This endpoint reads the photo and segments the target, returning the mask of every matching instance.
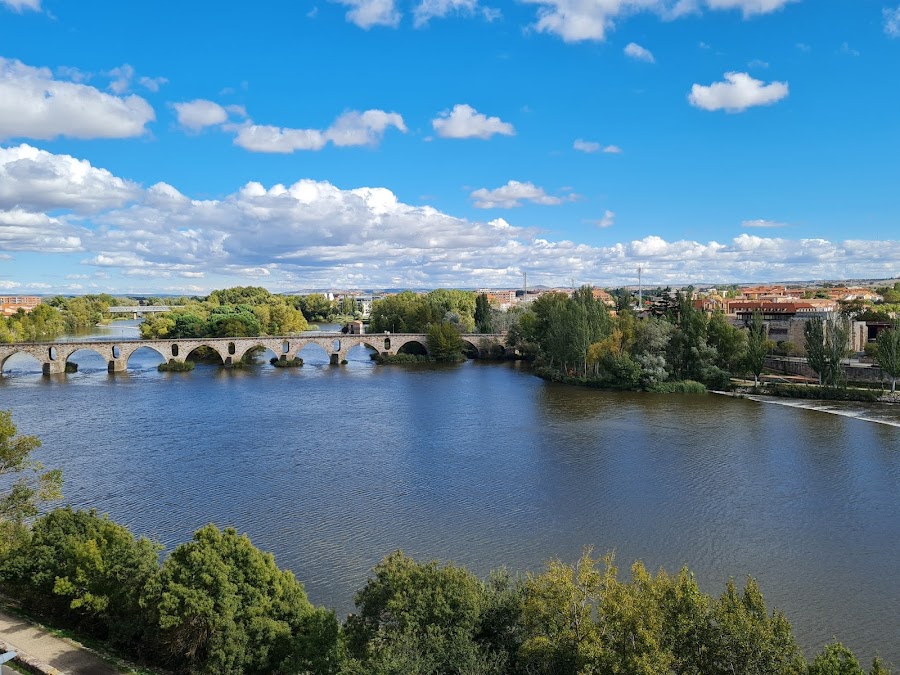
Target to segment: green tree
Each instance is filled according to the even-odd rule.
[[[144,585],[158,569],[158,553],[161,547],[144,538],[135,538],[128,529],[93,511],[75,511],[68,507],[54,510],[35,521],[27,542],[13,551],[1,570],[5,585],[27,606],[76,627],[86,633],[128,648],[136,648],[143,642],[145,621],[138,602]]]
[[[846,376],[842,361],[850,355],[849,339],[850,335],[850,320],[844,315],[832,315],[826,322],[826,332],[825,339],[827,362],[827,369],[826,384],[833,387],[842,386],[846,383]]]
[[[255,548],[246,536],[240,536],[232,527],[222,531],[211,524],[196,531],[192,541],[176,548],[147,585],[141,604],[152,614],[159,644],[171,666],[197,673],[330,673],[336,669],[338,660],[338,625],[333,613],[310,605],[302,586],[290,572],[279,570],[272,556]]]
[[[892,670],[885,666],[879,656],[875,656],[871,667],[869,673],[871,675],[891,675]]]
[[[338,308],[338,312],[343,315],[348,316],[354,316],[357,314],[358,310],[356,301],[354,297],[347,295],[341,299]]]
[[[679,291],[677,295],[678,308],[675,326],[668,345],[667,361],[675,378],[682,380],[687,379],[706,382],[721,379],[721,371],[714,365],[718,355],[715,349],[709,346],[706,339],[707,323],[705,314],[694,307],[692,293],[689,291],[683,294]]]
[[[17,429],[12,420],[11,411],[0,411],[0,475],[6,488],[6,492],[0,492],[0,555],[22,537],[27,522],[39,513],[40,505],[61,498],[62,470],[44,470],[42,464],[33,459],[32,454],[40,445],[39,439],[33,436],[16,436]]]
[[[241,305],[223,305],[212,310],[208,320],[208,334],[214,337],[248,337],[257,336],[263,331],[253,307],[249,305],[243,304]]]
[[[876,341],[876,351],[875,358],[882,371],[891,378],[891,393],[896,393],[896,382],[900,374],[900,320],[895,320],[890,328],[881,332]]]
[[[303,314],[307,321],[323,321],[333,314],[335,309],[335,303],[327,298],[324,294],[317,293],[297,297],[297,307]]]
[[[551,561],[543,574],[529,577],[525,584],[522,614],[525,638],[520,650],[519,661],[525,672],[543,675],[562,675],[597,672],[605,652],[603,631],[595,619],[602,594],[615,580],[616,571],[610,556],[596,561],[588,548],[574,567],[557,560]]]
[[[827,373],[828,363],[828,358],[825,346],[825,324],[821,317],[814,317],[809,319],[804,327],[805,348],[807,356],[807,362],[811,369],[816,372],[819,378],[819,384],[822,385]]]
[[[754,383],[757,387],[759,382],[758,378],[765,366],[765,359],[768,352],[768,342],[766,329],[761,311],[754,311],[751,317],[747,341],[746,360],[746,367],[754,376]]]
[[[427,340],[429,353],[436,361],[460,361],[463,357],[464,343],[456,326],[451,323],[444,322],[432,324],[428,329]]]
[[[663,593],[670,580],[663,571],[656,577],[648,573],[642,563],[636,561],[631,570],[631,580],[626,583],[616,581],[607,583],[598,608],[598,621],[604,633],[606,672],[651,675],[670,672],[676,661],[667,641],[666,614],[664,610]]]
[[[472,333],[475,329],[476,294],[472,292],[452,289],[435,289],[424,296],[424,305],[430,309],[420,322],[417,332],[424,329],[436,320],[443,320],[447,313],[452,313],[458,317],[457,322],[462,333]]]
[[[489,633],[485,628],[485,592],[482,583],[464,568],[451,565],[439,565],[435,562],[420,564],[397,551],[377,565],[366,585],[355,597],[357,612],[348,617],[345,630],[351,660],[344,669],[348,673],[416,673],[422,675],[484,674],[502,672],[502,657],[480,642],[478,637]],[[492,627],[494,635],[504,632],[495,622]],[[516,619],[517,613],[505,614],[507,619]]]
[[[715,365],[726,372],[733,374],[741,374],[745,368],[748,346],[745,332],[733,326],[727,319],[723,312],[713,312],[707,324],[707,342],[710,347],[716,350],[717,355]]]
[[[211,292],[207,299],[210,304],[214,306],[225,305],[234,305],[247,304],[252,305],[265,304],[272,296],[270,292],[263,287],[256,287],[248,286],[246,287],[234,287]]]
[[[412,332],[419,332],[416,317],[420,306],[423,302],[422,297],[410,291],[405,291],[398,294],[387,296],[379,300],[373,301],[370,313],[370,332],[382,332],[386,331],[399,333]]]
[[[806,341],[807,362],[818,375],[820,384],[834,387],[841,386],[845,383],[845,374],[842,362],[850,353],[849,347],[850,327],[849,321],[845,316],[833,315],[824,320],[818,317],[810,319],[804,329],[804,334]]]
[[[743,591],[739,593],[733,580],[729,581],[724,592],[712,609],[714,632],[710,643],[712,668],[708,672],[737,675],[767,675],[771,674],[802,675],[807,667],[793,636],[790,624],[782,612],[774,611],[769,614],[761,592],[755,580],[749,577]]]
[[[491,308],[486,294],[482,293],[477,296],[474,317],[476,330],[480,333],[493,333]]]
[[[672,670],[682,675],[703,675],[714,672],[712,665],[713,626],[710,597],[701,592],[692,573],[686,568],[682,568],[678,575],[669,578],[663,571],[657,577],[658,590],[660,606],[663,613],[664,629],[663,644],[673,657]]]
[[[838,642],[834,642],[825,646],[822,651],[813,660],[808,669],[808,675],[866,675],[864,671],[851,651]]]

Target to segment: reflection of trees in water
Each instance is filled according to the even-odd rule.
[[[640,414],[642,408],[636,405],[635,398],[641,395],[630,392],[614,392],[597,389],[546,382],[538,389],[538,400],[535,409],[537,415],[550,421],[569,420],[583,420],[597,418],[603,419],[631,414]]]

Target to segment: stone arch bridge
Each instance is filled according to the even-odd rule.
[[[197,348],[206,347],[216,352],[220,357],[224,366],[228,367],[237,362],[251,349],[259,347],[271,350],[280,360],[294,359],[305,346],[312,344],[320,346],[329,356],[331,364],[341,364],[351,348],[362,345],[370,348],[385,356],[397,354],[406,345],[417,344],[428,354],[427,334],[364,334],[322,333],[315,335],[272,337],[172,339],[64,342],[18,343],[0,344],[0,374],[9,356],[19,353],[30,354],[40,363],[44,374],[64,373],[69,357],[77,351],[86,350],[94,351],[106,360],[109,372],[121,372],[127,369],[128,358],[140,348],[149,348],[159,353],[166,362],[173,360],[182,363]],[[504,352],[507,347],[505,334],[463,334],[462,339],[480,357],[484,351],[499,347]]]

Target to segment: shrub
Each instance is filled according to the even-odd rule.
[[[766,393],[776,396],[803,399],[826,400],[841,400],[871,402],[877,401],[881,395],[879,391],[832,387],[825,387],[805,385],[795,385],[778,383],[771,386]]]
[[[707,393],[707,389],[705,385],[699,382],[688,380],[683,380],[679,381],[671,381],[659,383],[653,386],[650,391],[657,393],[675,393],[698,394],[703,394]]]
[[[67,507],[54,510],[35,521],[29,541],[12,551],[0,570],[5,588],[28,608],[73,626],[84,632],[120,645],[135,647],[141,642],[144,625],[139,599],[143,586],[158,568],[158,552],[161,547],[145,538],[137,538],[125,527],[94,511],[78,511]]]
[[[271,365],[277,368],[294,368],[303,366],[303,359],[299,357],[295,357],[291,359],[280,359],[277,357],[272,357],[270,360]]]
[[[160,372],[187,372],[192,371],[195,367],[195,362],[186,360],[184,361],[176,361],[175,359],[171,359],[166,363],[162,363],[158,365],[157,370]]]
[[[192,541],[177,547],[147,585],[142,603],[152,614],[158,644],[170,664],[180,670],[201,673],[254,673],[301,672],[330,673],[337,667],[338,623],[333,613],[313,606],[308,600],[303,587],[290,572],[278,569],[272,555],[255,548],[246,536],[240,536],[232,527],[221,530],[208,524],[196,532]]]
[[[393,364],[407,364],[430,363],[436,362],[434,358],[428,355],[424,355],[401,353],[390,355],[371,354],[371,359],[380,364],[386,365]]]

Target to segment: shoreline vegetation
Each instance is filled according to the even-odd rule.
[[[355,596],[355,610],[341,622],[333,610],[311,604],[301,582],[234,529],[206,525],[160,560],[161,546],[96,512],[65,507],[50,511],[6,540],[0,559],[0,576],[6,597],[20,614],[96,645],[119,660],[162,673],[310,673],[325,675],[397,674],[466,675],[473,673],[508,675],[604,673],[746,675],[886,675],[892,672],[876,655],[868,672],[836,638],[808,661],[796,641],[787,615],[767,606],[758,583],[749,576],[741,586],[730,578],[719,597],[702,592],[688,567],[673,573],[649,571],[639,560],[630,566],[630,574],[621,573],[612,554],[596,557],[589,547],[575,564],[551,559],[539,573],[514,573],[500,567],[481,579],[463,566],[438,561],[420,562],[396,551],[384,557]]]

